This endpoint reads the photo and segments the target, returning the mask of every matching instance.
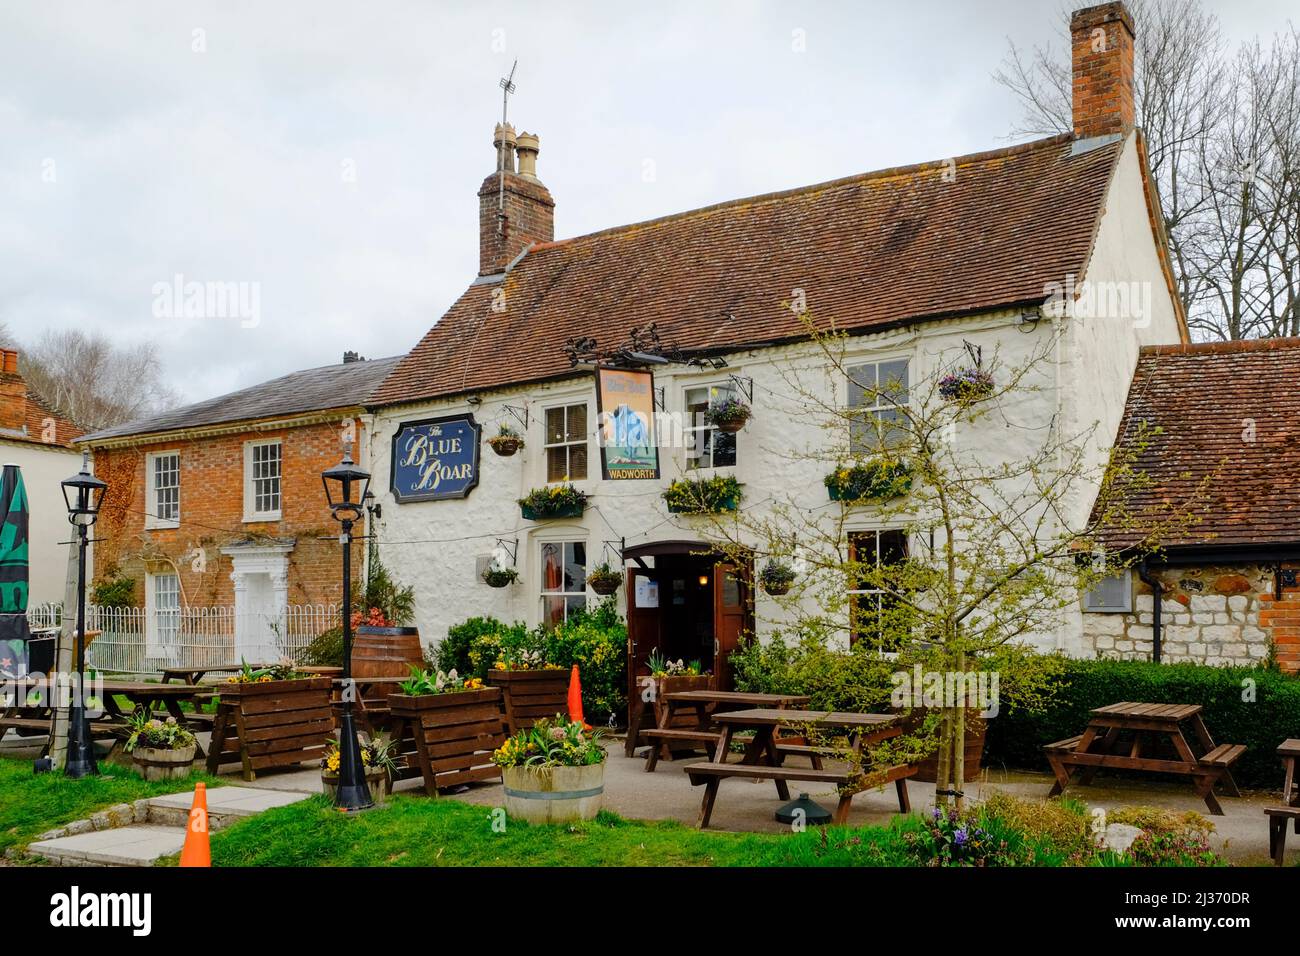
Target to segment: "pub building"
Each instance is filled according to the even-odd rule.
[[[597,599],[585,578],[604,561],[626,576],[615,598],[629,625],[629,680],[656,649],[669,659],[700,659],[723,690],[732,686],[726,657],[746,633],[762,639],[782,620],[780,604],[754,585],[755,561],[730,562],[709,547],[706,518],[671,512],[662,494],[673,479],[733,476],[743,487],[742,512],[792,507],[841,529],[857,560],[899,560],[918,546],[871,507],[831,501],[824,483],[827,434],[806,414],[806,389],[885,424],[892,409],[864,404],[872,393],[849,382],[895,382],[897,399],[965,354],[997,355],[1010,368],[1054,340],[1050,377],[1006,415],[987,416],[953,439],[990,456],[1027,457],[1035,428],[1081,429],[1095,422],[1099,454],[1114,440],[1141,348],[1189,341],[1162,237],[1149,214],[1155,200],[1139,133],[1132,128],[1132,90],[1112,97],[1076,96],[1075,131],[1009,148],[876,172],[717,205],[563,240],[554,239],[554,199],[538,177],[539,137],[498,125],[494,168],[479,188],[479,275],[371,395],[373,488],[381,506],[372,526],[382,559],[403,583],[415,586],[421,637],[432,644],[471,615],[550,626]],[[1139,321],[1051,304],[1062,284],[1133,284],[1152,293]],[[1106,6],[1094,22],[1076,14],[1075,31],[1108,30],[1118,41],[1100,52],[1076,42],[1076,59],[1132,58],[1131,21]],[[1035,636],[1041,648],[1083,653],[1087,618],[1109,609],[1084,598],[1056,632]],[[588,495],[585,506],[547,517],[518,503],[532,492],[568,483]],[[848,374],[833,368],[807,338],[804,316],[847,333]],[[749,406],[750,418],[735,434],[711,424],[707,412],[730,398]],[[511,455],[498,454],[487,444],[505,426],[525,443]],[[517,581],[495,589],[481,579],[489,564],[517,571]],[[1098,72],[1075,63],[1076,85]],[[829,449],[848,461],[862,449]]]

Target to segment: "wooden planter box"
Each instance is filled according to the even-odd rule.
[[[575,504],[539,511],[528,505],[521,505],[521,515],[525,520],[538,521],[580,517],[584,514],[585,508],[585,504]]]
[[[633,756],[636,748],[642,745],[640,731],[660,727],[665,708],[663,701],[664,695],[687,691],[712,689],[713,679],[710,675],[670,676],[654,678],[649,675],[643,675],[636,678],[637,691],[630,703],[629,730],[625,743],[625,754],[629,757]],[[694,753],[703,747],[680,742],[671,746],[666,741],[661,744],[660,759],[672,760],[675,754]],[[697,724],[693,710],[676,716],[669,727],[694,729]],[[647,682],[655,682],[655,691],[652,706],[647,706],[643,698]]]
[[[668,502],[667,509],[670,513],[686,515],[706,515],[733,512],[738,511],[738,499],[733,496],[718,500],[712,507],[695,503],[691,503],[684,505],[678,505]]]
[[[553,717],[557,714],[567,715],[567,699],[570,671],[562,669],[537,669],[533,670],[490,670],[487,676],[487,683],[502,690],[507,723],[510,734],[531,728],[539,718]]]
[[[975,780],[981,772],[983,754],[987,728],[987,720],[980,717],[973,711],[968,711],[966,716],[964,742],[963,777],[966,782]],[[923,782],[935,783],[938,772],[938,756],[935,752],[918,763],[918,770],[914,779]],[[918,725],[923,716],[921,711],[914,709],[910,718],[905,721],[905,733],[910,732],[910,728]]]
[[[302,762],[321,759],[326,748],[326,740],[334,728],[330,701],[332,682],[328,676],[307,678],[259,683],[224,683],[219,688],[220,702],[214,722],[207,763],[208,771],[216,775],[221,764],[237,761],[242,763],[243,779],[253,781],[258,772],[283,767],[295,767]]]
[[[406,766],[393,775],[396,780],[422,776],[427,794],[435,797],[440,791],[474,782],[500,779],[500,769],[492,761],[492,753],[506,741],[501,687],[491,687],[480,690],[415,696],[400,694],[389,695],[388,702],[393,721],[393,739]]]

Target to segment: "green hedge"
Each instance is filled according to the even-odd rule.
[[[1086,727],[1091,709],[1126,700],[1156,703],[1202,704],[1205,724],[1216,743],[1246,744],[1247,750],[1233,768],[1234,778],[1243,786],[1280,791],[1283,773],[1275,749],[1285,738],[1300,737],[1300,680],[1263,668],[1224,668],[1193,664],[1153,664],[1149,662],[1067,659],[1053,697],[1038,713],[1019,708],[1002,713],[989,724],[985,763],[1035,769],[1048,769],[1041,745],[1077,735]],[[1254,700],[1242,700],[1250,685],[1252,681]]]

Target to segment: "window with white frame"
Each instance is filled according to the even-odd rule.
[[[280,520],[281,514],[282,445],[279,440],[246,443],[244,447],[244,512],[246,521]]]
[[[584,402],[546,409],[545,422],[546,431],[544,444],[547,482],[586,480],[588,471],[587,406]]]
[[[702,386],[685,389],[685,403],[688,417],[685,430],[686,464],[687,469],[699,469],[732,466],[737,464],[736,435],[720,430],[706,419],[710,406],[736,397],[734,389],[729,386]]]
[[[540,544],[541,573],[542,623],[545,628],[550,629],[568,620],[570,614],[586,608],[586,543],[582,541],[547,541]]]
[[[909,403],[909,363],[907,359],[894,359],[860,364],[848,368],[848,406],[855,412],[850,423],[850,450],[853,455],[872,454],[898,445],[906,435],[906,420],[902,407]]]
[[[147,494],[146,511],[146,526],[154,528],[178,527],[180,517],[180,457],[178,452],[148,454],[146,461]]]
[[[850,608],[850,643],[864,641],[881,651],[896,651],[898,641],[896,637],[907,624],[906,605],[882,586],[883,582],[875,572],[884,566],[904,562],[908,554],[906,531],[899,529],[880,529],[850,533],[849,538],[849,555],[851,564],[859,574],[858,586],[849,590]]]
[[[1084,594],[1084,608],[1085,612],[1104,613],[1123,613],[1132,611],[1132,585],[1129,570],[1123,570],[1100,579]]]
[[[146,588],[147,618],[146,627],[148,654],[157,656],[175,648],[179,635],[180,611],[180,590],[178,574],[173,573],[158,573],[146,575]]]

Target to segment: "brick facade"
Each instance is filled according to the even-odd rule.
[[[332,420],[277,429],[272,423],[195,438],[146,437],[138,443],[98,448],[94,451],[95,473],[109,483],[96,531],[96,579],[124,576],[136,581],[136,601],[144,606],[144,574],[163,571],[178,573],[184,605],[194,607],[234,605],[233,559],[222,550],[241,544],[293,544],[287,556],[287,604],[329,604],[341,600],[341,558],[337,539],[338,527],[329,514],[320,473],[340,461],[342,421]],[[281,520],[244,522],[244,446],[248,441],[281,440]],[[147,528],[146,466],[150,453],[178,451],[180,462],[180,517],[178,528]],[[364,546],[354,542],[354,579],[361,578]],[[354,420],[359,439],[361,423]]]
[[[1164,569],[1152,573],[1162,583],[1162,660],[1169,663],[1194,662],[1207,664],[1255,666],[1273,659],[1283,671],[1300,672],[1300,587],[1284,587],[1282,601],[1275,600],[1274,567],[1256,564],[1243,564]],[[1084,614],[1085,645],[1098,657],[1150,660],[1153,648],[1152,637],[1154,602],[1151,586],[1137,580],[1133,614],[1091,613]]]
[[[1075,137],[1084,138],[1123,133],[1132,128],[1135,122],[1134,75],[1134,23],[1123,3],[1115,2],[1076,11],[1071,20],[1072,58],[1072,105]]]

